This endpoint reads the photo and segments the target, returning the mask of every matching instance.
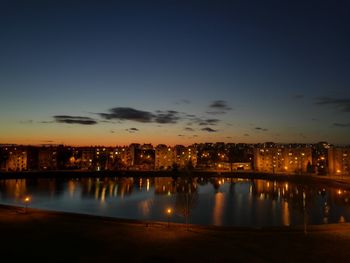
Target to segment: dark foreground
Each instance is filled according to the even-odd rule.
[[[350,224],[314,226],[308,226],[306,235],[303,227],[298,228],[254,229],[203,227],[192,226],[188,229],[183,225],[170,224],[169,229],[166,223],[150,223],[86,216],[62,213],[48,212],[31,209],[26,213],[20,208],[0,206],[0,256],[1,262],[164,262],[349,262],[350,254]]]

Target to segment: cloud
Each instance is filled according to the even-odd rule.
[[[209,114],[216,115],[220,114],[224,114],[228,111],[233,109],[232,108],[228,106],[226,101],[222,100],[216,100],[211,103],[209,107],[210,107],[211,110],[206,112]]]
[[[152,123],[152,122],[161,124],[176,123],[180,120],[179,112],[173,110],[163,111],[157,111],[154,113],[147,111],[138,110],[133,108],[123,107],[116,107],[111,109],[106,113],[98,113],[103,119],[110,120],[115,119],[125,121],[132,121],[144,123]]]
[[[59,123],[74,124],[89,125],[93,125],[97,124],[97,121],[89,117],[76,116],[62,115],[55,115],[54,118],[55,122]]]
[[[133,127],[125,130],[128,131],[130,133],[134,133],[140,130],[138,129]]]
[[[45,124],[54,123],[56,122],[54,121],[40,121],[39,123]]]
[[[264,131],[268,131],[268,129],[259,127],[255,127],[255,130]]]
[[[172,124],[177,123],[181,121],[191,121],[186,125],[189,126],[193,123],[203,126],[208,126],[217,125],[221,120],[214,118],[200,118],[193,114],[188,114],[183,112],[179,112],[174,110],[166,110],[164,111],[160,110],[152,112],[148,111],[139,110],[134,108],[126,107],[115,107],[108,110],[107,112],[97,113],[103,120],[101,122],[114,120],[125,121],[132,121],[144,123]],[[224,101],[215,101],[211,106],[214,108],[228,110],[226,109],[230,109],[226,106]]]
[[[217,132],[217,130],[215,130],[209,127],[206,127],[201,129],[202,131],[213,132]]]
[[[187,131],[194,131],[194,129],[189,127],[185,127],[184,130]]]
[[[186,135],[181,134],[177,135],[180,137],[184,137]]]
[[[191,126],[192,124],[196,124],[200,126],[209,126],[216,125],[222,120],[211,118],[201,118],[194,115],[192,115],[186,114],[185,119],[189,120],[189,122],[187,122],[187,126]]]
[[[109,113],[99,113],[100,116],[105,119],[110,120],[114,119],[123,120],[129,120],[139,122],[148,123],[146,122],[151,122],[153,118],[154,117],[152,113],[131,108],[125,107],[114,107],[116,108],[109,109]]]
[[[346,128],[350,127],[350,123],[333,123],[333,126],[342,128]]]
[[[231,110],[231,108],[227,106],[227,105],[226,101],[222,100],[217,100],[213,102],[212,103],[210,106],[212,108],[227,110]]]
[[[244,136],[249,137],[247,136],[251,136],[249,134],[245,133]]]
[[[316,102],[317,105],[326,105],[330,106],[341,112],[350,112],[350,99],[346,98],[341,99],[326,97],[320,97],[322,98],[318,98]]]
[[[170,111],[157,111],[157,113],[158,114],[154,115],[154,121],[161,124],[176,123],[177,123],[180,118],[178,115],[179,113],[176,111],[168,110]]]
[[[197,124],[201,126],[213,125],[217,125],[220,120],[218,119],[203,119],[205,120],[202,120]]]

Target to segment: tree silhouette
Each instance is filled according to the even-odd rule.
[[[180,178],[176,183],[176,192],[177,190],[175,209],[177,214],[180,216],[184,217],[187,228],[188,229],[191,213],[197,204],[198,200],[197,184],[196,183],[194,179],[190,178]]]

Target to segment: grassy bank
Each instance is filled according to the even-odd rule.
[[[129,220],[121,220],[101,217],[42,211],[30,208],[26,214],[21,208],[5,206],[0,206],[0,249],[2,262],[77,262],[118,262],[122,261],[131,262],[281,262],[347,262],[350,256],[350,228],[350,224],[309,226],[305,235],[303,227],[251,229],[192,226],[188,230],[184,225],[172,224],[168,227],[166,223],[151,223]]]

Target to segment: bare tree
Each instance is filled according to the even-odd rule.
[[[184,217],[187,228],[187,230],[189,226],[191,213],[197,204],[198,200],[198,197],[197,184],[194,178],[180,178],[176,183],[176,191],[177,191],[175,208],[178,215]]]

